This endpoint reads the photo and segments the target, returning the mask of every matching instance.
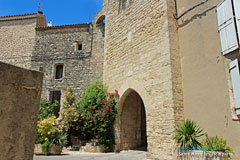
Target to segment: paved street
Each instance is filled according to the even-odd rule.
[[[146,152],[142,151],[122,151],[124,152],[116,153],[90,153],[72,152],[66,152],[62,154],[64,155],[58,156],[34,156],[34,160],[146,160]]]

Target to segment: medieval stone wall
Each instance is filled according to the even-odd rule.
[[[104,45],[98,42],[103,38],[102,34],[99,34],[93,30],[91,24],[80,24],[80,25],[53,27],[38,28],[36,35],[36,42],[32,59],[32,69],[38,70],[42,70],[44,73],[44,80],[43,87],[42,98],[49,99],[49,91],[63,91],[64,87],[71,86],[74,93],[79,97],[81,96],[81,92],[84,87],[89,83],[93,81],[97,78],[102,79],[103,46]],[[56,65],[58,64],[63,64],[63,75],[62,79],[55,79]],[[76,43],[82,43],[82,50],[77,50]]]
[[[31,71],[16,67],[8,64],[0,63],[0,118],[1,116],[0,125],[0,160],[32,160],[35,140],[35,135],[37,123],[39,106],[41,91],[43,74],[35,71]]]
[[[19,20],[13,21],[4,21],[2,22],[0,18],[0,21],[0,51],[0,60],[1,62],[5,62],[11,64],[25,68],[30,68],[31,64],[31,55],[32,53],[35,40],[35,35],[36,19]]]
[[[43,14],[39,13],[34,14],[19,15],[13,16],[0,17],[0,54],[0,61],[15,65],[20,67],[27,68],[29,69],[31,65],[31,56],[32,54],[35,41],[35,28],[38,26],[45,26],[46,24],[45,16]]]
[[[121,96],[130,88],[136,91],[142,99],[146,110],[148,146],[148,158],[155,159],[172,159],[174,146],[172,139],[176,122],[183,119],[182,110],[183,110],[181,76],[181,67],[178,52],[176,21],[173,16],[175,12],[174,5],[174,1],[167,1],[163,0],[157,1],[145,1],[141,0],[137,1],[127,1],[126,6],[122,6],[122,4],[116,1],[105,2],[106,26],[106,35],[104,51],[105,56],[104,61],[104,68],[103,81],[109,86],[110,90],[118,89]],[[120,138],[121,128],[116,127],[118,131],[115,135]],[[121,149],[121,137],[117,142]],[[123,103],[121,97],[120,104],[120,111]]]

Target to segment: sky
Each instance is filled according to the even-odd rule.
[[[87,23],[91,21],[96,13],[102,8],[102,0],[40,0],[42,4],[41,7],[41,11],[45,14],[47,21],[47,22],[51,21],[53,25],[77,24],[80,23]],[[16,15],[19,14],[35,13],[39,10],[38,9],[39,0],[0,0],[0,16]]]

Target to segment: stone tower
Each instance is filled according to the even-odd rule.
[[[177,23],[175,17],[175,4],[174,0],[159,0],[155,1],[135,0],[104,0],[102,12],[106,18],[104,52],[104,62],[103,81],[109,86],[110,90],[118,89],[120,93],[120,112],[116,122],[116,149],[121,150],[133,149],[147,147],[148,153],[148,158],[155,159],[173,159],[173,138],[176,122],[183,120],[183,108],[180,59],[178,50]]]

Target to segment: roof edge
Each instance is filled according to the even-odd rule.
[[[62,25],[53,26],[39,27],[36,28],[37,31],[52,30],[57,29],[72,28],[80,28],[89,27],[90,23],[82,23],[80,24],[76,24]]]
[[[37,13],[24,14],[14,15],[4,16],[0,17],[0,21],[10,21],[17,20],[32,19],[37,18],[38,15],[45,15],[41,12],[39,12]]]

